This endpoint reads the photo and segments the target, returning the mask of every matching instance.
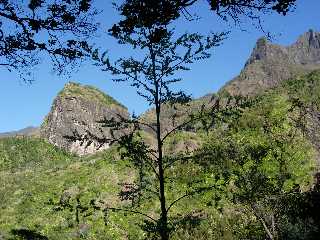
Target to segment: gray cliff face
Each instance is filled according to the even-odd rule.
[[[295,75],[307,73],[313,70],[320,69],[320,33],[311,30],[299,37],[299,39],[293,44],[286,47],[270,43],[264,37],[258,40],[254,49],[244,68],[238,76],[226,84],[222,89],[228,92],[232,95],[256,95],[267,89],[277,86],[282,81],[294,77]]]
[[[54,101],[51,109],[40,129],[40,135],[51,143],[61,148],[76,154],[81,155],[91,154],[109,147],[111,140],[121,133],[115,131],[113,136],[110,128],[104,127],[98,122],[107,119],[119,119],[119,116],[126,118],[128,118],[128,113],[126,108],[107,95],[92,87],[78,85],[80,84],[69,83],[65,87],[59,94]]]

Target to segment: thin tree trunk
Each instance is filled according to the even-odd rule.
[[[260,220],[267,234],[270,239],[270,240],[274,240],[273,234],[271,232],[268,228],[264,220],[260,217]]]
[[[257,209],[252,205],[251,204],[251,208],[254,215],[259,219],[262,224],[264,229],[270,240],[275,240],[274,236],[270,229],[268,227],[266,223],[263,218],[264,217],[259,216],[261,215],[257,213],[255,209]]]
[[[277,238],[276,234],[277,236],[276,232],[275,219],[273,212],[271,217],[272,227],[272,234],[275,240],[276,238],[277,240]]]
[[[159,84],[157,81],[155,63],[156,60],[155,57],[152,47],[150,47],[150,51],[152,59],[153,69],[152,69],[154,77],[155,92],[155,96],[156,118],[156,129],[157,141],[158,159],[157,159],[159,178],[159,197],[161,209],[160,224],[159,235],[160,233],[161,239],[162,240],[169,240],[168,222],[166,205],[165,188],[165,180],[163,164],[163,156],[161,134],[161,122],[160,118],[161,112],[161,104],[159,96]]]
[[[79,197],[77,195],[76,202],[76,210],[75,208],[76,212],[75,211],[76,218],[76,222],[79,227],[80,222],[79,213],[80,204],[81,205]]]
[[[160,124],[160,113],[159,108],[157,111],[156,109],[157,115],[157,132],[158,152],[158,161],[159,181],[159,192],[160,196],[161,212],[161,218],[160,222],[161,226],[161,232],[160,232],[162,240],[167,240],[169,239],[168,228],[168,223],[166,205],[165,190],[164,186],[165,182],[163,166],[162,146],[161,139],[161,134],[160,129],[161,131]]]

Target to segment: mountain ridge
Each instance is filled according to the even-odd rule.
[[[225,91],[232,95],[237,95],[248,96],[256,95],[270,88],[275,87],[284,80],[303,74],[309,73],[314,70],[320,69],[320,33],[310,30],[309,31],[299,36],[297,40],[292,44],[287,46],[283,46],[269,42],[266,38],[259,38],[251,54],[240,73],[240,74],[225,84],[218,92],[221,93]]]
[[[29,126],[25,128],[19,130],[6,132],[0,133],[0,138],[12,137],[19,136],[35,136],[39,135],[39,127]]]
[[[94,87],[70,82],[60,91],[53,103],[51,110],[39,128],[32,128],[31,135],[39,136],[46,139],[51,143],[66,150],[70,150],[80,155],[94,152],[100,149],[104,149],[108,147],[105,143],[101,146],[100,140],[110,137],[110,129],[102,129],[97,122],[111,114],[114,118],[119,112],[122,117],[129,117],[128,111],[126,107],[105,93]],[[271,43],[264,37],[258,39],[254,48],[243,69],[238,76],[228,82],[218,91],[218,95],[223,96],[224,91],[231,95],[253,96],[275,87],[285,80],[320,68],[320,33],[311,30],[301,35],[293,44],[286,46]],[[173,125],[169,119],[172,114],[175,114],[182,119],[186,113],[185,109],[171,109],[164,106],[164,113],[161,120],[165,123],[165,130],[169,132]],[[202,104],[213,105],[212,94],[208,94],[200,98],[195,99],[190,103],[189,112],[199,108]],[[21,136],[30,136],[29,132],[24,130],[0,134],[0,137]],[[152,114],[152,109],[149,109],[139,117],[147,119],[151,123],[153,123]],[[72,137],[76,143],[71,143],[64,136]]]

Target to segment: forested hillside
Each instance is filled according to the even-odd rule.
[[[166,184],[168,202],[173,201],[179,196],[187,195],[174,206],[169,216],[172,221],[173,239],[263,239],[270,234],[280,239],[316,239],[320,232],[315,199],[319,196],[317,183],[314,177],[318,169],[319,137],[317,131],[319,124],[318,116],[320,104],[320,72],[312,73],[290,79],[256,97],[242,99],[242,104],[222,105],[214,110],[210,107],[201,120],[193,123],[194,127],[183,129],[165,141],[165,150],[173,156],[189,150],[189,157],[168,169],[168,174],[173,181]],[[148,195],[141,196],[137,205],[134,199],[126,198],[126,192],[139,182],[139,171],[129,159],[120,159],[122,150],[115,145],[103,152],[88,156],[80,157],[65,152],[37,137],[17,137],[0,139],[0,210],[0,236],[6,239],[145,239],[152,226],[144,217],[134,212],[103,210],[105,205],[111,208],[125,208],[130,206],[141,209],[151,217],[159,214],[155,210],[158,203]],[[147,138],[152,142],[152,136],[142,132],[137,140]],[[146,183],[152,181],[146,176]]]

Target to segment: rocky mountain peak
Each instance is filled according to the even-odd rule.
[[[312,30],[310,30],[299,37],[295,45],[306,46],[310,48],[314,48],[319,49],[320,47],[320,33],[318,32],[316,32],[311,29]]]
[[[221,91],[226,91],[233,95],[255,95],[265,90],[276,86],[282,81],[293,77],[296,75],[307,73],[320,68],[320,33],[310,30],[309,31],[300,36],[296,42],[288,46],[281,46],[270,42],[265,38],[259,38],[249,58],[240,74],[225,85]]]
[[[249,59],[246,64],[246,65],[250,64],[255,61],[265,59],[267,58],[267,53],[268,55],[269,49],[271,44],[268,42],[267,38],[263,37],[258,39]]]
[[[84,155],[93,153],[108,148],[110,144],[110,140],[113,138],[111,129],[102,126],[99,122],[105,119],[113,119],[128,118],[129,115],[127,109],[121,104],[111,97],[94,87],[90,86],[85,86],[75,83],[68,83],[54,100],[51,110],[45,119],[40,129],[40,135],[51,143],[59,147],[72,152],[78,155]]]

